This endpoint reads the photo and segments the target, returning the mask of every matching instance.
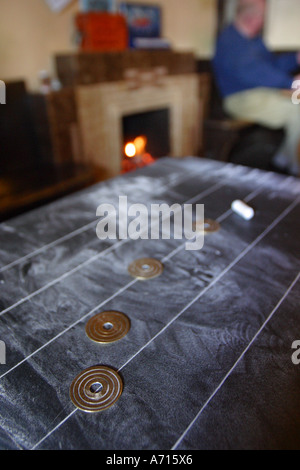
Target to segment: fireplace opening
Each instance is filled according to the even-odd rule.
[[[168,108],[158,110],[123,116],[122,122],[123,126],[123,144],[122,153],[123,157],[122,164],[122,172],[134,171],[135,169],[149,165],[155,162],[157,158],[165,157],[170,155],[170,113]]]

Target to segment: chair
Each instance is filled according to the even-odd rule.
[[[203,153],[205,158],[209,158],[226,162],[231,162],[244,165],[268,170],[272,169],[271,160],[282,140],[283,136],[283,130],[271,130],[265,127],[250,121],[235,119],[225,113],[222,100],[215,82],[212,70],[210,71],[210,99],[203,125],[204,140]]]

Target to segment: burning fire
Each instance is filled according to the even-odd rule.
[[[125,154],[128,158],[132,158],[136,156],[136,148],[134,144],[135,143],[127,143],[125,147]]]
[[[125,154],[128,158],[132,158],[136,156],[142,156],[145,152],[146,147],[147,143],[147,138],[144,136],[139,136],[132,142],[127,143],[125,147]]]
[[[123,161],[123,172],[133,171],[135,169],[149,165],[155,162],[155,160],[150,154],[146,152],[147,138],[144,136],[137,136],[134,141],[126,144],[124,148],[124,153],[126,157]]]

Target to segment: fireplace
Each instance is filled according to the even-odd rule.
[[[168,108],[123,116],[122,121],[123,138],[122,147],[123,156],[122,161],[122,173],[146,166],[155,162],[157,158],[168,156],[170,155],[170,113]]]
[[[133,139],[140,136],[146,136],[148,145],[153,145],[157,140],[159,132],[155,126],[155,121],[166,120],[167,131],[161,138],[163,145],[159,151],[154,150],[152,157],[170,156],[178,158],[197,154],[201,136],[200,95],[199,76],[195,74],[183,74],[185,75],[166,76],[161,79],[158,84],[147,83],[138,87],[131,87],[126,80],[118,82],[104,83],[76,87],[76,99],[78,114],[78,124],[85,163],[93,164],[104,170],[109,178],[121,174],[124,155],[124,131],[131,133]],[[153,125],[155,138],[147,135]],[[142,117],[146,120],[146,125],[139,129]],[[133,119],[133,125],[125,121],[130,115]],[[136,127],[134,133],[130,126]],[[152,118],[151,126],[149,123]]]
[[[122,120],[123,126],[123,144],[132,141],[137,137],[141,135],[145,136],[147,140],[147,151],[155,158],[169,156],[170,152],[170,117],[169,108],[134,114],[124,116]]]

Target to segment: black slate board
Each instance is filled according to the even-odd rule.
[[[298,179],[233,165],[193,158],[180,160],[163,158],[152,166],[90,188],[0,225],[0,339],[6,343],[6,365],[0,365],[0,449],[194,450],[198,449],[300,449],[300,367],[292,363],[292,343],[300,338],[299,305],[299,267],[300,183]],[[129,203],[204,203],[206,217],[219,220],[222,229],[206,239],[201,251],[186,251],[184,240],[99,241],[96,235],[96,208],[103,203],[117,204],[119,195],[127,195]],[[124,391],[119,401],[111,408],[99,414],[87,414],[74,408],[69,396],[70,383],[82,370],[97,364],[107,365],[119,371],[124,383]],[[85,324],[92,315],[104,310],[119,310],[131,318],[131,331],[120,342],[103,346],[90,342],[85,333]],[[136,281],[129,276],[126,268],[134,259],[147,256],[163,260],[165,268],[162,276],[147,282]],[[256,210],[255,218],[247,222],[229,210],[234,199],[246,199]]]

